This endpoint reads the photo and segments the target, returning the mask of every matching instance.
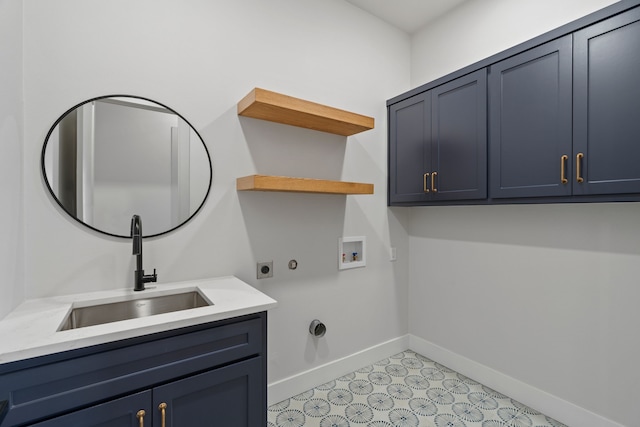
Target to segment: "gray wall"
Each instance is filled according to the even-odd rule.
[[[41,145],[52,122],[69,107],[97,95],[124,93],[156,99],[180,112],[200,131],[213,157],[214,189],[202,212],[189,225],[170,235],[145,241],[145,268],[157,267],[161,282],[234,274],[280,301],[269,316],[269,382],[279,381],[408,333],[494,371],[498,377],[509,376],[623,424],[633,425],[639,371],[633,362],[640,359],[636,337],[640,240],[639,205],[519,206],[394,209],[386,208],[386,99],[611,3],[606,0],[521,1],[471,0],[411,38],[340,0],[305,2],[282,0],[99,1],[93,0],[23,1],[0,0],[0,61],[3,71],[0,130],[3,197],[11,202],[0,207],[2,233],[0,317],[25,296],[31,298],[129,286],[133,267],[130,242],[97,235],[64,216],[46,193],[39,171]],[[376,129],[347,139],[236,116],[235,104],[255,85],[376,117]],[[234,178],[254,173],[275,174],[374,182],[376,195],[351,197],[277,194],[237,194]],[[337,237],[367,235],[368,266],[364,269],[337,271]],[[326,321],[330,333],[316,345],[304,329],[315,316]],[[255,278],[255,261],[274,259],[276,278],[258,282]],[[388,262],[389,246],[398,247],[398,262]],[[288,271],[285,263],[294,257],[300,263],[297,271]]]
[[[0,67],[2,71],[0,81],[0,153],[0,233],[0,319],[10,312],[24,297],[23,268],[23,201],[22,196],[23,123],[22,64],[23,60],[22,45],[22,3],[16,0],[0,0]]]
[[[636,403],[640,401],[639,380],[640,342],[638,338],[640,285],[640,204],[611,204],[414,208],[411,213],[410,240],[410,333],[450,352],[450,357],[461,356],[564,400],[626,426],[638,425]],[[596,1],[568,0],[557,2],[494,0],[472,0],[433,26],[415,35],[413,43],[412,79],[415,84],[428,81],[611,3],[607,0]],[[594,425],[574,422],[569,425]]]
[[[93,233],[66,217],[49,198],[43,186],[38,165],[42,143],[52,122],[72,105],[95,96],[122,93],[153,99],[178,111],[198,130],[211,152],[214,172],[212,194],[201,212],[188,225],[166,236],[145,240],[145,269],[157,268],[160,283],[205,277],[236,275],[279,301],[269,318],[269,382],[273,382],[341,358],[407,333],[408,238],[404,227],[409,212],[389,213],[386,207],[386,109],[383,101],[409,88],[410,37],[341,0],[302,2],[295,0],[192,0],[170,1],[26,0],[24,4],[25,154],[26,291],[29,298],[132,286],[134,263],[129,240],[109,238]],[[375,117],[376,129],[348,138],[236,116],[236,103],[256,86]],[[375,183],[374,196],[343,196],[270,193],[236,193],[235,178],[255,173],[288,175]],[[368,267],[338,272],[338,237],[367,235]],[[307,326],[315,317],[324,320],[330,332],[316,346],[309,336]],[[274,279],[256,281],[256,261],[274,260]],[[398,246],[398,262],[389,262],[389,246]],[[287,269],[289,259],[296,259],[300,266],[294,271]]]

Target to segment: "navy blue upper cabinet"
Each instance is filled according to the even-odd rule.
[[[578,167],[573,185],[574,195],[640,193],[640,7],[624,13],[574,33],[574,160]]]
[[[406,206],[440,204],[485,204],[640,201],[640,0],[622,1],[398,96],[387,101],[389,116],[389,205]]]
[[[421,204],[442,200],[486,199],[486,70],[482,69],[389,106],[389,204]]]
[[[427,200],[427,189],[426,175],[431,163],[431,90],[410,98],[390,107],[389,112],[390,117],[389,124],[389,203],[415,202]]]
[[[432,90],[432,155],[430,185],[429,189],[433,200],[460,200],[485,199],[487,195],[487,79],[486,68],[437,87]]]
[[[502,61],[489,68],[489,94],[490,198],[502,198],[554,196],[571,195],[572,155],[572,37],[569,35]]]

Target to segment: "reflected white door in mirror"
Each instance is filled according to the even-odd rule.
[[[71,217],[90,228],[112,236],[130,237],[130,221],[133,215],[138,215],[145,219],[145,237],[156,236],[176,229],[193,217],[203,205],[210,190],[212,178],[211,159],[206,145],[196,130],[178,113],[162,104],[145,98],[129,96],[105,96],[91,99],[71,108],[55,121],[46,138],[42,152],[41,164],[44,180],[55,201]]]

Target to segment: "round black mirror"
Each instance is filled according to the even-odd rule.
[[[174,230],[189,221],[202,207],[209,193],[212,180],[212,168],[209,152],[198,132],[179,114],[162,104],[145,98],[128,96],[106,96],[88,100],[68,110],[56,121],[48,133],[42,151],[41,163],[44,180],[55,200],[67,214],[87,227],[106,234],[119,237],[130,237],[130,223],[133,215],[139,215],[144,221],[143,237],[152,237]]]

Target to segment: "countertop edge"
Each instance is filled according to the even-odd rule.
[[[58,326],[75,303],[81,305],[89,301],[96,301],[96,296],[105,300],[135,297],[127,289],[39,299],[26,302],[0,322],[0,335],[5,343],[17,342],[16,336],[22,328],[32,328],[28,332],[33,340],[24,339],[13,346],[0,344],[0,365],[33,358],[137,337],[266,311],[278,306],[276,301],[239,279],[232,276],[217,278],[196,280],[158,285],[153,291],[157,294],[188,288],[196,288],[213,302],[212,306],[180,312],[168,313],[67,331],[57,332]],[[51,305],[49,317],[43,316],[38,307],[47,304]]]

